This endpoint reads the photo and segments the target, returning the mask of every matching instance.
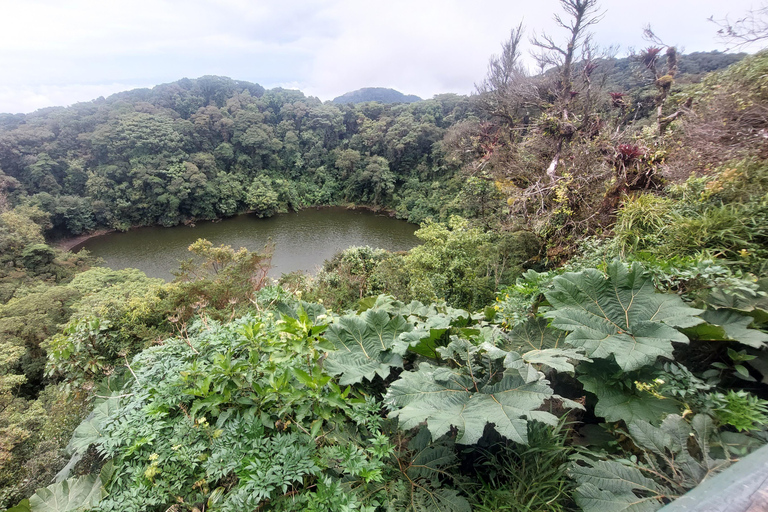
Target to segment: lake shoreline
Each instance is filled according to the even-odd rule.
[[[104,228],[72,237],[62,239],[50,242],[51,247],[67,252],[71,251],[80,245],[93,238],[117,232],[120,230]],[[391,209],[364,205],[346,204],[348,205],[322,205],[308,206],[291,212],[295,213],[309,209],[314,209],[316,210],[337,208],[347,210],[359,210],[368,211],[378,215],[384,215],[393,219],[397,218],[395,211]],[[222,217],[214,219],[190,219],[182,222],[178,225],[186,225],[194,227],[196,222],[219,222],[223,220],[239,216],[254,213],[251,211],[245,211],[229,217]],[[126,231],[130,231],[149,226],[132,226]],[[285,213],[292,213],[290,212],[275,213],[272,217]]]
[[[58,240],[50,243],[51,246],[62,251],[68,252],[92,238],[108,234],[117,232],[117,229],[101,229],[91,232]]]

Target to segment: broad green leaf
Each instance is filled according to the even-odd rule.
[[[593,376],[584,375],[578,379],[584,386],[585,390],[596,395],[598,400],[595,409],[595,415],[604,418],[609,422],[622,421],[629,422],[640,420],[657,423],[668,414],[679,412],[679,405],[674,400],[661,398],[647,392],[635,390],[629,391]]]
[[[747,328],[753,321],[752,317],[732,310],[723,309],[719,310],[707,310],[700,315],[706,323],[682,330],[690,337],[703,340],[726,340],[737,341],[754,348],[764,348],[768,342],[768,334],[756,329]]]
[[[545,293],[547,298],[554,308],[544,316],[552,319],[552,326],[570,332],[566,338],[566,342],[577,347],[583,347],[590,358],[608,358],[612,356],[625,372],[651,364],[660,356],[672,359],[672,342],[687,343],[689,339],[673,327],[691,327],[703,321],[696,316],[703,311],[689,307],[677,295],[657,293],[651,279],[636,262],[629,269],[618,260],[608,265],[607,277],[594,268],[577,273],[566,273],[553,279],[553,289]]]
[[[647,421],[637,420],[632,420],[628,425],[628,430],[631,437],[637,446],[650,451],[658,455],[665,455],[667,448],[673,453],[678,453],[681,449],[678,436],[672,436],[670,432],[665,429],[659,427],[655,427]]]
[[[584,461],[588,465],[574,464],[569,468],[569,474],[579,485],[575,493],[576,502],[586,512],[624,511],[631,512],[642,512],[658,510],[661,506],[659,499],[663,491],[653,480],[647,477],[636,467],[616,461]]]
[[[428,318],[438,314],[436,308],[432,305],[424,305],[423,303],[414,300],[410,303],[405,305],[399,305],[392,310],[391,313],[401,315],[407,318],[414,316],[424,318]]]
[[[628,424],[628,431],[633,441],[638,447],[656,454],[659,458],[667,460],[674,460],[677,484],[687,489],[692,488],[712,473],[718,471],[728,464],[728,460],[718,460],[711,457],[710,452],[711,437],[715,431],[713,422],[708,416],[701,414],[695,416],[690,424],[678,414],[669,414],[658,428],[644,421],[634,421]],[[690,450],[692,440],[697,444],[696,455],[692,454]]]
[[[398,340],[401,334],[410,331],[413,327],[400,315],[391,316],[386,311],[379,309],[370,309],[359,315],[350,315],[342,317],[338,322],[329,326],[324,336],[333,346],[335,350],[330,352],[324,364],[325,370],[332,375],[341,375],[339,383],[343,385],[359,383],[364,379],[373,380],[376,374],[385,379],[389,375],[391,367],[402,367],[402,355],[408,345]]]
[[[527,443],[527,420],[534,419],[551,424],[556,423],[557,418],[546,412],[536,411],[553,393],[547,382],[539,372],[529,372],[527,368],[522,370],[508,369],[498,383],[481,385],[468,376],[448,368],[439,368],[423,362],[417,372],[405,372],[390,386],[385,399],[392,412],[390,416],[399,418],[401,429],[414,428],[424,421],[435,439],[455,428],[457,432],[456,442],[460,444],[472,444],[477,442],[482,435],[486,424],[491,423],[499,434],[509,439],[522,443]]]
[[[434,312],[423,321],[417,321],[414,329],[401,335],[401,341],[408,344],[408,350],[422,356],[434,359],[439,359],[438,348],[445,344],[446,332],[460,332],[465,336],[477,335],[480,331],[466,328],[470,320],[469,314],[462,310],[447,308],[447,312],[443,313]]]
[[[449,435],[433,440],[428,429],[422,426],[413,438],[404,447],[401,443],[395,453],[400,470],[406,478],[400,481],[394,480],[388,485],[389,503],[388,510],[417,511],[442,511],[469,512],[471,509],[467,500],[458,495],[456,491],[441,487],[449,481],[445,478],[449,473],[450,468],[457,465],[458,459],[453,441]],[[406,484],[401,487],[397,484]]]

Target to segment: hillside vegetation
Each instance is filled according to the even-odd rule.
[[[688,60],[660,41],[625,62],[596,57],[577,29],[549,37],[553,53],[542,53],[547,72],[531,76],[519,64],[520,29],[516,29],[473,96],[442,95],[416,103],[336,105],[287,91],[211,76],[22,116],[0,115],[0,506],[13,511],[220,511],[236,510],[381,511],[654,511],[768,442],[768,249],[767,53],[757,53],[715,73],[703,73],[734,56],[708,53]],[[420,223],[421,245],[404,254],[356,246],[329,259],[318,275],[287,274],[276,284],[266,278],[271,256],[197,240],[172,284],[149,278],[138,271],[100,268],[86,253],[67,254],[48,245],[52,240],[101,229],[212,219],[248,211],[264,216],[312,205],[364,205]],[[597,6],[591,1],[563,0],[584,23],[589,28]]]

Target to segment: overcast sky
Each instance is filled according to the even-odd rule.
[[[475,84],[483,78],[489,56],[497,52],[512,27],[523,21],[528,33],[544,29],[557,36],[551,15],[558,10],[559,0],[301,0],[0,0],[4,20],[0,36],[0,112],[30,112],[42,107],[73,104],[124,90],[212,74],[256,82],[268,88],[279,86],[297,89],[326,101],[360,87],[390,87],[426,98],[442,92],[471,93]],[[622,56],[630,49],[649,45],[641,39],[643,26],[649,23],[666,43],[677,45],[687,52],[725,49],[716,39],[716,26],[706,20],[710,16],[736,18],[761,2],[757,0],[601,0],[605,18],[594,29],[596,41],[603,45],[618,45]]]

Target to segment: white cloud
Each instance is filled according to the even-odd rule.
[[[363,86],[385,86],[426,97],[442,92],[469,93],[484,75],[489,55],[497,52],[512,27],[523,21],[529,31],[545,29],[556,34],[551,15],[558,9],[558,0],[541,0],[534,5],[520,0],[392,0],[384,2],[353,0],[122,0],[27,0],[4,5],[4,26],[0,34],[0,111],[28,111],[37,107],[91,99],[83,94],[101,95],[135,84],[155,84],[213,73],[265,84],[295,84],[307,93],[326,100]],[[597,42],[638,48],[647,44],[641,39],[642,27],[649,22],[665,41],[684,46],[687,51],[717,49],[716,27],[705,18],[741,14],[751,6],[752,0],[644,0],[602,0],[607,15],[595,29]]]

